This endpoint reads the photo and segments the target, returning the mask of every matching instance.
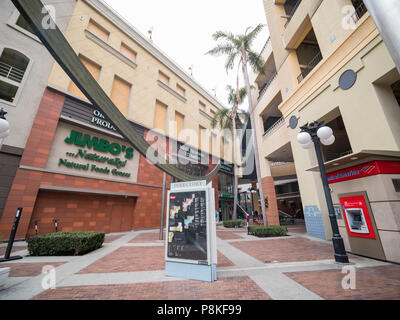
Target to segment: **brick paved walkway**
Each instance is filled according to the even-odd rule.
[[[111,243],[118,239],[119,239],[124,235],[106,235],[105,238],[104,243]]]
[[[223,240],[231,240],[242,239],[244,238],[239,235],[239,232],[223,231],[217,231],[217,237]]]
[[[10,252],[14,253],[19,251],[26,250],[27,248],[27,246],[13,246],[12,251]],[[6,252],[7,247],[0,247],[0,256],[4,256]]]
[[[342,279],[345,275],[341,273],[341,266],[334,263],[332,243],[313,239],[303,234],[301,228],[293,229],[289,237],[273,239],[261,239],[248,235],[245,229],[232,230],[218,227],[217,233],[218,261],[217,269],[218,282],[210,283],[174,278],[165,276],[165,249],[163,241],[158,240],[158,230],[107,235],[103,247],[87,255],[80,257],[33,257],[25,256],[23,260],[14,261],[0,266],[11,268],[9,284],[0,293],[0,300],[10,299],[146,299],[165,300],[169,299],[186,300],[217,300],[298,299],[400,299],[400,266],[355,256],[349,255],[350,260],[356,268],[357,290],[346,291],[341,288]],[[40,271],[44,265],[52,265],[56,267],[57,281],[57,290],[44,291],[41,286],[43,276]],[[16,250],[23,250],[27,247],[20,246]]]
[[[42,268],[49,265],[55,267],[55,268],[63,264],[65,262],[48,262],[46,263],[12,263],[14,264],[8,263],[4,263],[0,264],[0,267],[3,268],[9,267],[10,268],[10,272],[9,277],[30,277],[40,275],[42,272]]]
[[[165,270],[165,260],[164,258],[165,250],[164,246],[159,246],[157,247],[124,247],[120,248],[79,272],[80,274],[85,273],[101,273],[124,272],[151,271],[150,270]]]
[[[396,265],[368,268],[357,268],[355,273],[356,283],[356,290],[343,290],[342,285],[343,275],[340,270],[312,271],[308,272],[285,273],[287,276],[316,293],[325,299],[347,300],[352,299],[361,300],[400,300],[400,266]]]
[[[143,233],[134,238],[130,243],[145,243],[160,242],[159,237],[159,233],[156,233],[152,232],[150,233]]]
[[[34,298],[37,300],[45,300],[50,299],[54,300],[65,299],[94,300],[173,300],[268,300],[271,298],[264,292],[248,277],[237,277],[233,278],[226,278],[214,283],[206,283],[190,280],[182,281],[151,283],[127,285],[96,286],[84,287],[71,287],[59,288],[55,290],[49,290]]]
[[[291,238],[289,239],[276,239],[257,240],[249,242],[231,242],[232,245],[251,256],[264,263],[279,262],[294,262],[316,260],[332,259],[333,255],[333,246],[329,243],[323,242],[300,238]]]

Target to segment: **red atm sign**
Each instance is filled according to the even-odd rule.
[[[382,174],[400,174],[400,161],[373,161],[364,164],[345,169],[331,173],[327,174],[328,181],[330,184],[345,181],[363,178],[365,177]]]

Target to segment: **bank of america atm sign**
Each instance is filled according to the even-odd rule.
[[[360,165],[337,171],[327,174],[328,182],[329,184],[345,181],[357,179],[382,174],[400,174],[400,161],[373,161]]]

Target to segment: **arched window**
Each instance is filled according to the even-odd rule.
[[[9,102],[13,103],[16,97],[19,90],[30,61],[26,56],[19,52],[15,50],[5,47],[0,57],[0,99]]]

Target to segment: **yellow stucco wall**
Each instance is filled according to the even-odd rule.
[[[66,33],[66,37],[77,54],[82,55],[101,66],[100,76],[98,82],[107,94],[111,95],[115,75],[133,86],[126,114],[126,118],[153,129],[156,104],[156,99],[168,106],[167,117],[168,121],[175,121],[175,113],[178,112],[184,116],[184,129],[189,129],[198,132],[200,126],[211,130],[210,123],[210,119],[203,114],[199,112],[199,100],[206,104],[206,114],[211,115],[211,110],[217,110],[220,106],[215,105],[186,82],[133,39],[105,17],[82,0],[78,0]],[[115,55],[106,50],[87,36],[87,28],[91,18],[95,22],[110,33],[106,44],[117,51],[120,51],[122,42],[137,53],[136,58],[136,68],[130,66],[122,61]],[[49,78],[49,84],[68,92],[71,80],[56,63]],[[177,84],[185,90],[185,99],[180,99],[159,84],[159,70],[169,77],[169,88],[178,93]],[[212,130],[217,135],[219,130]],[[172,132],[170,136],[176,136]]]
[[[286,21],[281,16],[283,9],[271,0],[263,0],[270,33],[274,57],[278,73],[278,84],[283,100],[279,108],[288,124],[292,116],[299,118],[299,124],[295,130],[287,129],[287,143],[291,143],[302,200],[304,206],[317,206],[322,214],[326,236],[329,240],[332,234],[325,199],[322,190],[322,185],[319,173],[305,171],[316,166],[317,162],[314,149],[304,150],[298,144],[296,139],[300,125],[317,120],[331,121],[333,114],[341,114],[354,154],[363,150],[381,150],[400,151],[400,108],[396,108],[394,97],[387,94],[389,82],[398,80],[398,73],[385,45],[382,40],[370,15],[366,13],[357,23],[354,29],[344,29],[342,24],[344,17],[342,9],[352,1],[343,0],[303,1],[286,30],[281,26]],[[323,59],[301,83],[296,80],[300,70],[295,51],[284,50],[285,44],[297,42],[292,39],[297,37],[301,38],[304,30],[304,19],[307,15],[316,35],[322,53]],[[272,175],[267,162],[268,156],[283,144],[282,134],[273,134],[263,139],[262,122],[256,128],[260,143],[260,159],[263,177]],[[339,88],[339,76],[349,68],[357,72],[357,81],[351,89],[346,91]],[[259,117],[275,96],[266,92],[265,96],[257,103],[255,109]],[[277,90],[274,83],[269,90]],[[316,12],[316,2],[321,2]]]

